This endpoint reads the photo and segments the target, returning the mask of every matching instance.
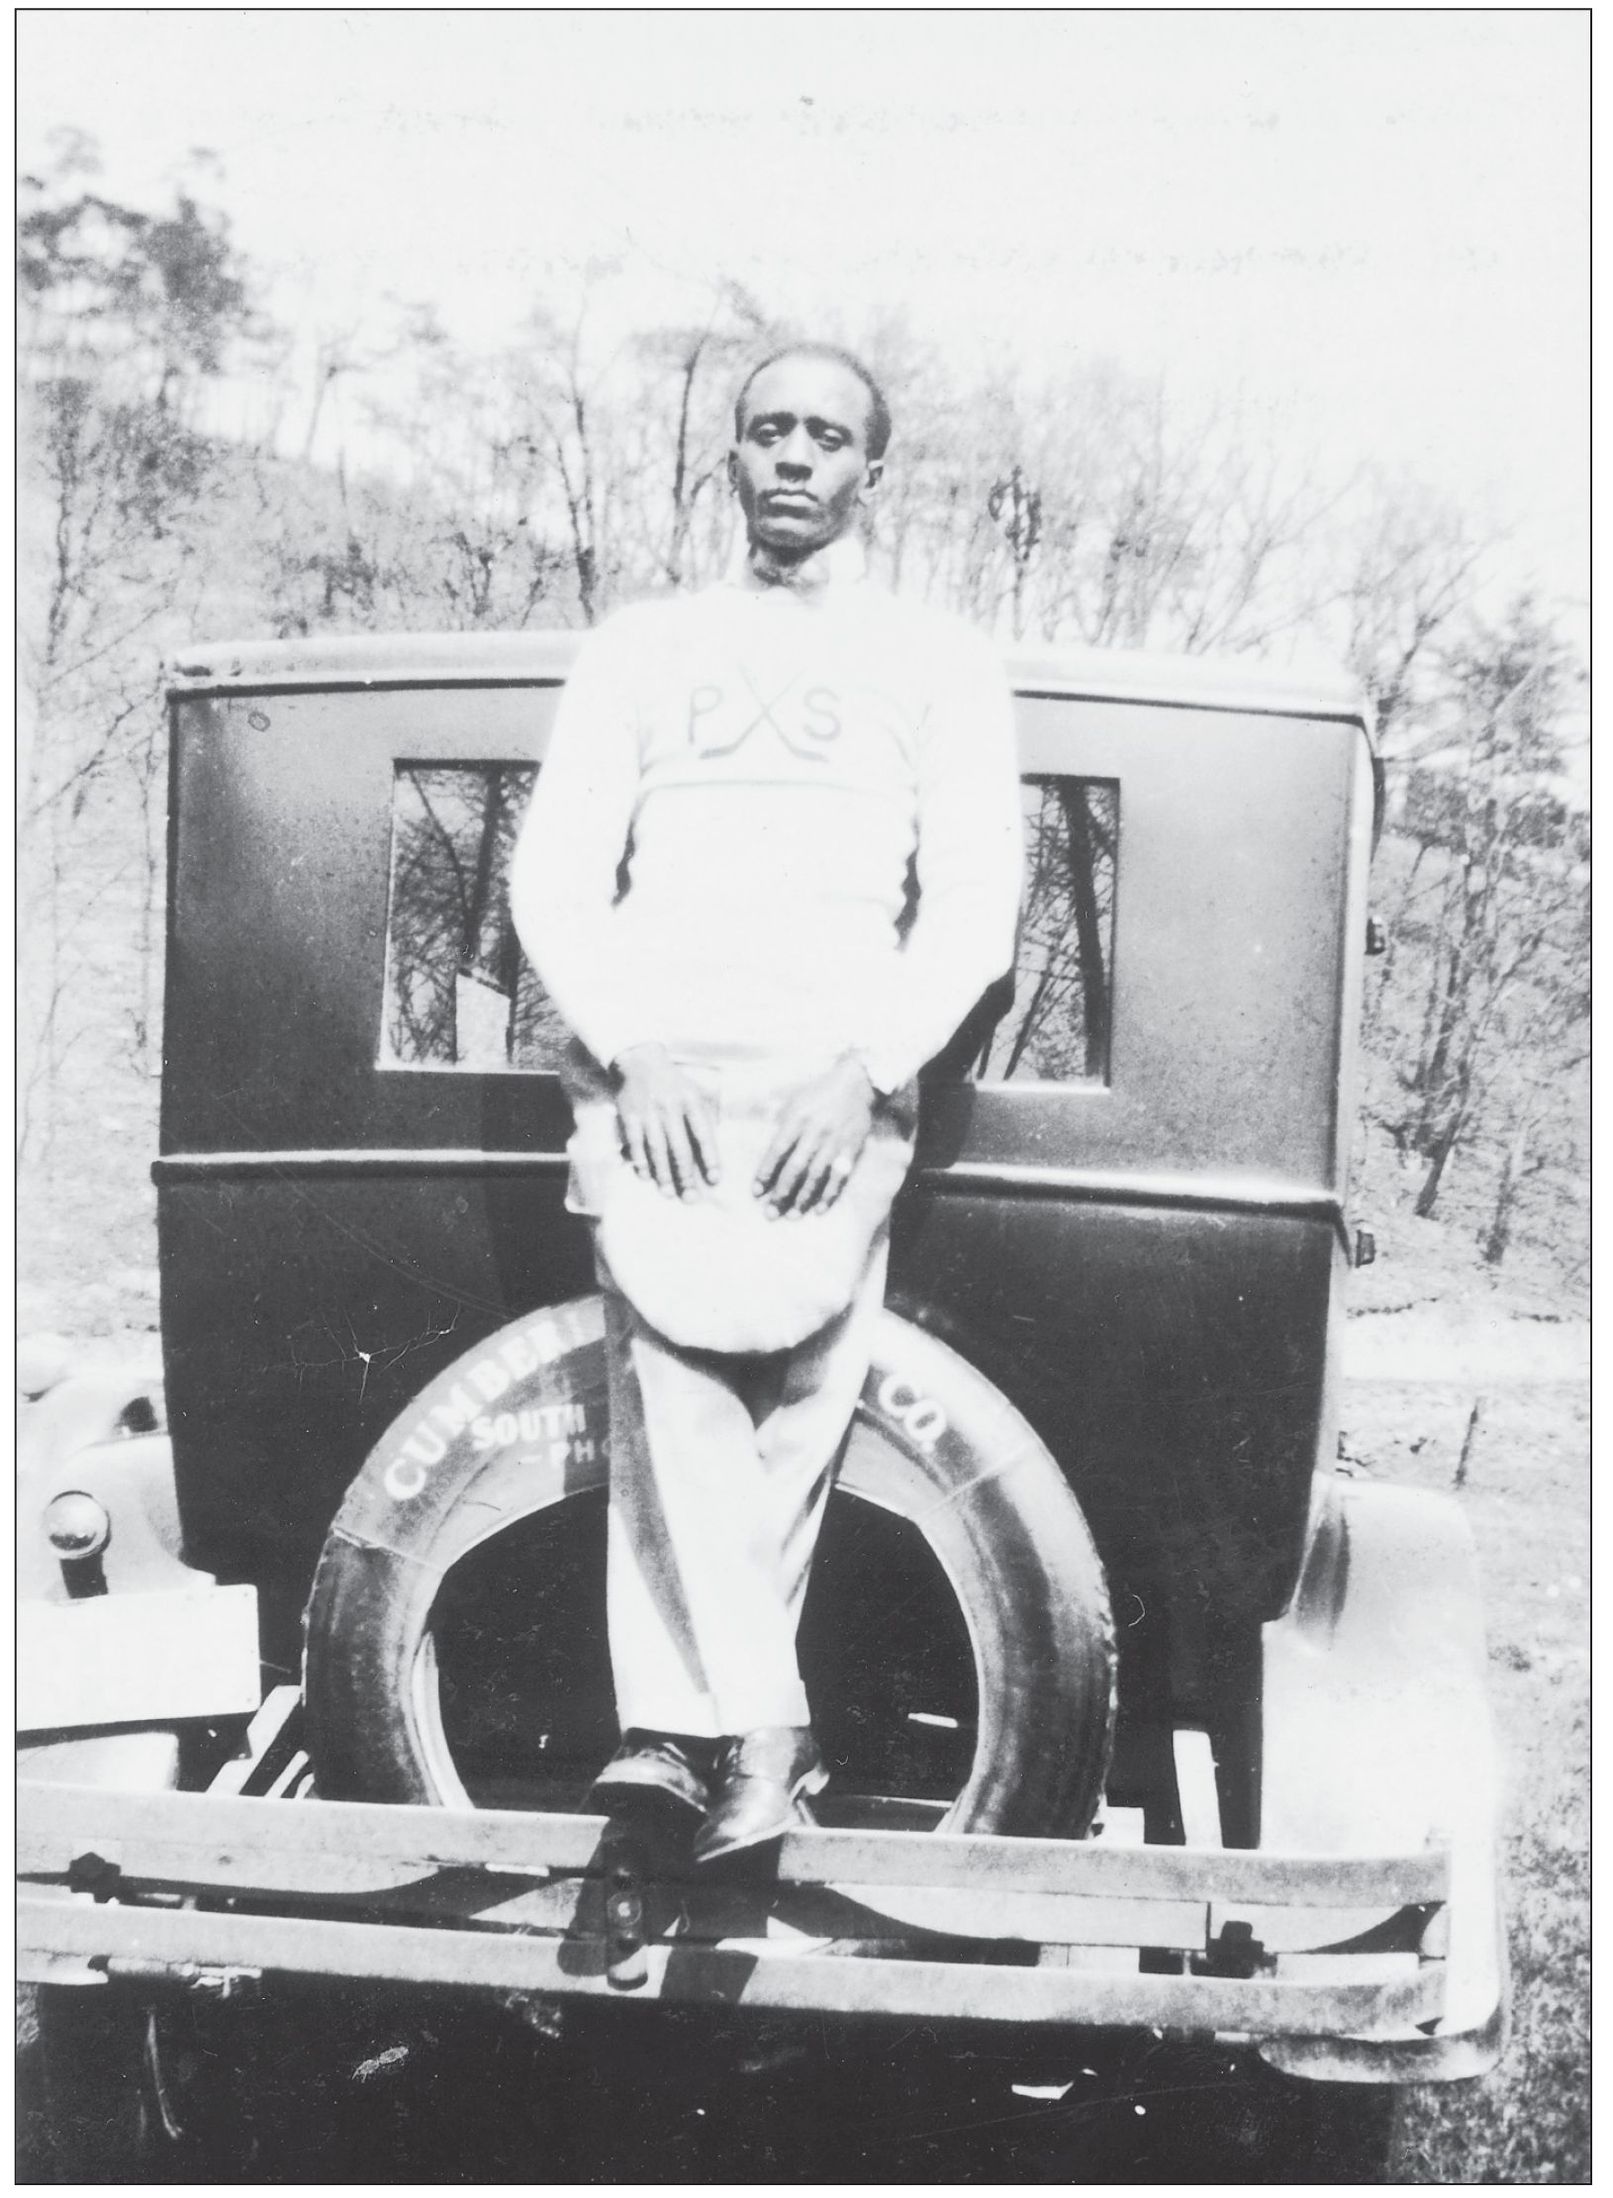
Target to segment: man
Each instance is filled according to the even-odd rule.
[[[891,421],[869,370],[835,347],[803,343],[765,360],[739,391],[729,471],[746,538],[723,585],[617,613],[580,650],[512,866],[512,908],[523,944],[575,1038],[567,1077],[577,1119],[570,1204],[592,1216],[606,1310],[612,1432],[607,1618],[623,1743],[594,1790],[607,1809],[648,1790],[702,1814],[692,1851],[704,1861],[778,1837],[826,1781],[795,1656],[795,1635],[828,1489],[865,1378],[883,1295],[889,1207],[911,1157],[915,1075],[1012,961],[1020,872],[1019,804],[1010,701],[994,652],[955,620],[894,600],[866,579],[855,526],[879,485]]]

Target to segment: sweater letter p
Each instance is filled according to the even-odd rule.
[[[687,730],[688,744],[698,750],[700,746],[698,725],[701,718],[720,709],[724,699],[723,690],[717,685],[703,684],[692,689],[689,696]]]

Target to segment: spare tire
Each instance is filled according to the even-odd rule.
[[[603,1516],[608,1440],[602,1304],[593,1297],[524,1317],[450,1366],[391,1426],[351,1487],[323,1549],[305,1619],[305,1694],[316,1789],[327,1797],[465,1806],[475,1799],[574,1807],[615,1739],[603,1636]],[[1080,1837],[1100,1800],[1114,1718],[1114,1639],[1103,1572],[1079,1506],[1047,1448],[1000,1393],[945,1344],[887,1311],[830,1506],[802,1629],[802,1663],[836,1787],[864,1789],[863,1822],[926,1822],[948,1830]],[[530,1635],[478,1707],[475,1671],[498,1630],[501,1599],[507,1622]],[[561,1778],[537,1801],[486,1769],[501,1744]],[[938,1746],[915,1817],[886,1788],[912,1783],[906,1745]],[[830,1821],[859,1821],[855,1800]]]

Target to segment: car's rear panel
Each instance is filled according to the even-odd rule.
[[[1026,772],[1072,775],[1119,789],[1112,945],[1113,1016],[1106,1077],[1070,1084],[955,1085],[931,1093],[918,1172],[898,1211],[892,1297],[955,1342],[1031,1419],[1070,1474],[1109,1568],[1133,1705],[1167,1688],[1177,1709],[1222,1686],[1221,1663],[1286,1604],[1302,1553],[1313,1468],[1326,1448],[1330,1324],[1340,1262],[1340,1107],[1355,1005],[1367,811],[1365,741],[1347,713],[1104,693],[1091,661],[1082,680],[1025,671],[1020,711]],[[507,1319],[590,1287],[584,1226],[562,1210],[566,1107],[552,1075],[380,1066],[396,768],[538,761],[561,667],[517,670],[468,641],[412,684],[405,653],[358,685],[279,683],[260,663],[175,697],[173,891],[160,1215],[168,1387],[186,1532],[196,1562],[262,1589],[270,1660],[295,1665],[295,1622],[323,1533],[347,1483],[385,1424],[452,1359]]]

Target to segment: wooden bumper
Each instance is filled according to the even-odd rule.
[[[1442,1849],[1400,1857],[1332,1857],[904,1832],[803,1829],[718,1871],[697,1871],[671,1832],[627,1829],[597,1816],[435,1809],[206,1794],[139,1794],[25,1783],[19,1793],[20,1950],[25,1977],[94,1973],[208,1983],[279,1971],[508,1992],[605,1995],[716,2005],[1064,2025],[1135,2026],[1246,2037],[1414,2037],[1442,2013],[1449,1858]],[[919,1903],[932,1925],[895,1920]]]

